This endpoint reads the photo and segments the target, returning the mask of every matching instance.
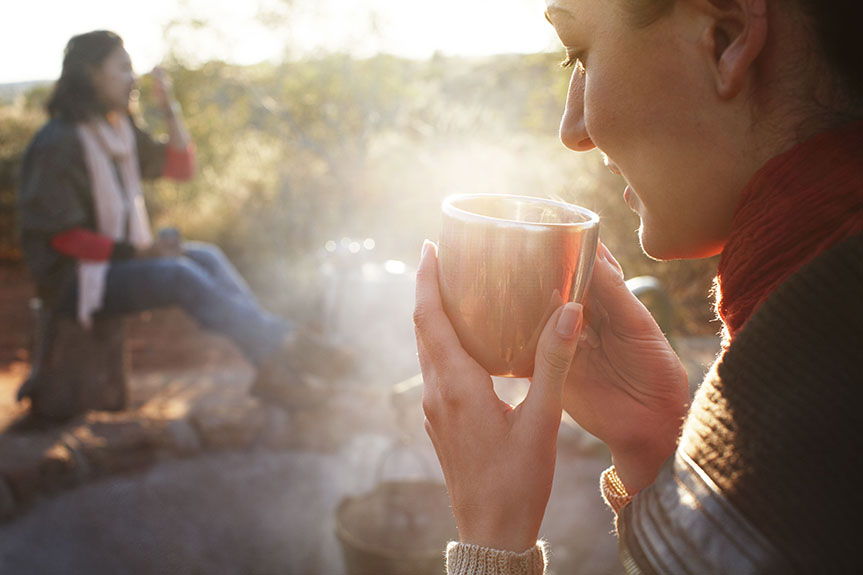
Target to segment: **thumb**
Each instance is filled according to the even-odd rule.
[[[556,414],[557,422],[562,408],[562,392],[576,349],[583,322],[583,309],[580,303],[569,302],[557,310],[549,319],[539,339],[536,355],[534,373],[525,403],[528,410]]]
[[[615,332],[629,334],[634,338],[646,338],[655,337],[657,333],[661,333],[649,311],[630,290],[627,286],[622,269],[606,246],[600,245],[596,262],[594,267],[587,306],[588,324],[595,327],[606,322],[615,327]]]

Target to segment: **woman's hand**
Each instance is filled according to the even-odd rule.
[[[183,255],[182,239],[178,231],[174,228],[163,228],[157,235],[152,244],[148,247],[137,251],[135,256],[142,259],[155,258],[177,258]]]
[[[564,408],[582,427],[606,443],[610,447],[617,474],[632,495],[654,481],[660,467],[675,449],[679,430],[689,405],[688,379],[685,369],[651,315],[626,286],[621,268],[605,246],[600,245],[585,310],[584,334],[570,371],[564,394]]]
[[[165,110],[166,114],[173,110],[175,99],[173,91],[173,84],[169,75],[159,66],[155,66],[151,72],[153,80],[154,93],[157,103],[161,109]]]
[[[191,141],[183,119],[182,111],[174,95],[172,80],[162,67],[156,65],[151,72],[154,83],[154,90],[156,99],[165,116],[168,125],[169,145],[176,149],[181,150],[187,149]]]
[[[417,275],[417,294],[414,321],[424,385],[423,406],[426,416],[425,427],[433,443],[444,473],[461,541],[499,549],[522,552],[535,546],[551,489],[555,465],[557,436],[562,412],[562,390],[580,332],[582,309],[577,303],[566,304],[560,299],[539,340],[534,377],[525,400],[514,408],[496,397],[490,375],[466,353],[443,309],[439,291],[436,246],[426,242]]]

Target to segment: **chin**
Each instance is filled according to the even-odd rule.
[[[643,231],[643,225],[639,232],[639,240],[643,253],[652,259],[659,261],[678,259],[668,254],[668,250],[663,250],[654,244],[650,242],[649,237],[646,237]]]
[[[659,261],[667,261],[685,259],[698,259],[710,257],[719,254],[722,250],[722,244],[714,242],[701,242],[683,241],[679,238],[674,238],[666,233],[650,233],[642,221],[639,231],[639,240],[643,252],[652,259]]]

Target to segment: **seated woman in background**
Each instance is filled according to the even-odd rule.
[[[161,234],[153,239],[140,182],[161,177],[188,181],[195,173],[195,153],[168,77],[160,68],[153,69],[155,92],[169,130],[168,143],[160,143],[136,126],[129,112],[130,97],[136,84],[130,58],[119,36],[109,31],[95,31],[70,38],[65,51],[62,73],[46,106],[51,119],[41,128],[28,147],[22,165],[19,203],[22,249],[44,304],[54,312],[76,316],[82,325],[89,326],[95,314],[125,314],[178,305],[201,326],[228,337],[259,371],[252,392],[286,404],[313,400],[316,394],[302,372],[320,371],[331,376],[345,366],[346,355],[309,334],[301,333],[289,322],[264,310],[233,266],[218,247],[200,242],[180,242],[178,235]]]

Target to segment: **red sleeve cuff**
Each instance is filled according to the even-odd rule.
[[[187,181],[191,179],[195,173],[196,163],[196,154],[194,145],[190,143],[186,148],[182,149],[175,148],[170,145],[167,146],[165,161],[162,172],[163,177],[181,181]]]
[[[52,236],[50,241],[51,247],[62,254],[79,259],[94,261],[105,261],[111,258],[114,247],[114,242],[110,237],[82,228],[74,228]]]

